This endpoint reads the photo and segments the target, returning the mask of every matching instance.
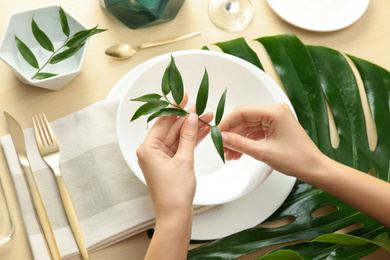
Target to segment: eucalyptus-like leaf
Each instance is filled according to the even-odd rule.
[[[143,96],[133,99],[130,100],[132,101],[149,102],[155,100],[159,100],[162,96],[156,93],[152,93],[152,94],[143,95]]]
[[[48,36],[42,31],[36,23],[34,19],[32,19],[31,26],[34,37],[41,46],[45,49],[51,52],[54,52],[54,48],[52,43]]]
[[[225,163],[224,149],[223,145],[223,141],[221,132],[218,126],[210,126],[210,133],[215,147],[223,162]]]
[[[105,29],[98,29],[97,26],[91,29],[85,30],[83,30],[78,32],[73,35],[65,45],[66,47],[70,47],[71,48],[77,46],[78,46],[86,41],[90,36],[106,31]]]
[[[64,51],[57,54],[50,59],[49,63],[51,64],[55,64],[71,57],[79,51],[84,45],[84,43],[82,43],[82,44],[68,49]]]
[[[170,74],[169,78],[170,82],[170,89],[172,93],[173,99],[175,100],[176,104],[180,104],[183,98],[184,94],[184,87],[182,77],[175,63],[173,56],[171,56],[170,70],[169,74]]]
[[[220,122],[222,118],[224,111],[226,98],[227,90],[226,88],[220,99],[218,104],[216,114],[215,121],[215,125],[218,125]]]
[[[38,79],[39,80],[48,78],[53,77],[59,75],[57,74],[49,73],[41,72],[39,73],[38,73],[31,78],[36,79]]]
[[[15,39],[17,47],[19,51],[22,56],[26,61],[28,63],[33,67],[37,69],[39,69],[39,65],[37,60],[35,56],[32,52],[27,46],[27,45],[22,42],[16,35],[15,38]]]
[[[168,66],[165,71],[162,78],[161,88],[163,93],[165,96],[168,95],[171,90],[170,83],[170,66]]]
[[[147,120],[147,122],[149,122],[158,117],[165,116],[169,116],[173,115],[176,116],[185,117],[188,113],[185,111],[181,109],[175,108],[164,108],[152,114]]]
[[[207,70],[205,68],[205,70],[199,89],[197,94],[196,105],[196,111],[198,115],[204,114],[203,113],[207,104],[209,92],[209,79]]]
[[[61,6],[60,6],[59,10],[60,22],[62,29],[63,32],[68,38],[70,34],[70,30],[66,14],[64,10],[63,10]]]
[[[130,121],[133,121],[141,116],[150,114],[160,110],[163,108],[167,107],[169,104],[168,102],[161,100],[155,100],[144,104],[136,111]]]

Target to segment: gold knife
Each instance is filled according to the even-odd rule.
[[[30,195],[34,208],[35,214],[37,218],[40,228],[43,234],[44,240],[50,256],[52,260],[59,260],[61,259],[59,251],[53,232],[47,213],[42,200],[31,169],[26,150],[24,138],[23,131],[20,125],[13,116],[9,114],[6,110],[3,110],[8,126],[18,157],[20,165],[21,165]]]

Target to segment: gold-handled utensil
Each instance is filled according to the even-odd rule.
[[[34,131],[37,143],[38,149],[43,159],[49,166],[53,170],[59,190],[60,194],[63,204],[70,226],[83,259],[87,260],[89,258],[86,246],[84,239],[75,210],[61,174],[59,166],[60,160],[60,152],[58,142],[56,137],[53,132],[51,127],[48,122],[46,117],[43,113],[43,115],[37,115],[32,118],[33,119]]]
[[[196,32],[192,33],[167,39],[160,40],[142,44],[139,46],[134,47],[128,44],[121,43],[119,44],[114,45],[106,49],[105,53],[110,56],[121,59],[127,59],[131,57],[137,52],[141,49],[153,47],[167,44],[179,41],[193,37],[201,34],[201,30]]]
[[[4,110],[4,113],[8,126],[17,154],[27,185],[32,202],[34,210],[36,216],[49,254],[52,259],[56,260],[60,260],[61,258],[49,219],[33,175],[27,155],[23,131],[20,125],[13,116]]]

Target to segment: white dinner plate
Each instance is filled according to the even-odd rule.
[[[267,0],[270,6],[276,14],[289,23],[303,29],[314,31],[319,31],[323,32],[339,30],[344,28],[352,24],[362,16],[366,10],[369,4],[369,0]]]
[[[290,192],[295,182],[295,178],[289,177],[274,171],[263,184],[247,195],[228,203],[221,204],[216,208],[207,212],[194,217],[192,235],[192,239],[202,240],[215,239],[229,235],[254,226],[260,223],[272,214],[283,202]],[[250,95],[249,99],[245,100],[245,104],[259,103],[285,102],[291,105],[288,99],[280,88],[262,71],[253,65],[241,59],[230,55],[207,51],[191,50],[189,51],[181,51],[172,53],[176,60],[179,70],[181,70],[182,66],[179,57],[191,57],[191,63],[195,64],[211,54],[211,55],[227,59],[222,67],[218,66],[223,75],[233,75],[239,71],[232,73],[226,73],[225,64],[227,60],[238,63],[250,70],[252,74],[261,75],[264,81],[263,83],[272,86],[266,94],[262,93],[257,93]],[[137,66],[123,77],[114,87],[107,97],[107,99],[120,98],[129,100],[129,96],[125,95],[130,92],[129,87],[139,76],[144,71],[155,63],[164,62],[170,58],[170,54],[165,54],[147,61]],[[118,109],[118,134],[119,136],[120,120],[128,124],[133,112],[129,111],[124,115],[120,116],[120,109]],[[210,81],[210,87],[213,87],[212,75],[218,73],[209,71]],[[244,91],[246,85],[240,85],[240,94],[245,96]],[[138,119],[141,123],[143,131],[146,129],[146,121]],[[214,157],[207,162],[211,162],[221,160],[214,153]],[[142,136],[136,135],[139,143],[143,140]],[[228,97],[227,102],[229,99],[230,87],[225,85],[228,89]],[[209,69],[210,60],[207,60],[207,69]],[[205,147],[205,149],[213,150],[213,147]],[[239,84],[232,80],[231,85]],[[186,80],[183,73],[184,83],[186,84]],[[123,151],[125,158],[127,151]],[[227,110],[233,109],[226,106]],[[129,130],[131,134],[135,130]],[[188,92],[187,84],[185,88]],[[150,90],[145,90],[148,94]],[[268,98],[263,99],[264,95]],[[204,69],[203,65],[202,74]]]

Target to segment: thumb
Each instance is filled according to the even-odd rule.
[[[261,148],[261,144],[257,141],[250,139],[235,133],[227,132],[223,132],[223,138],[224,146],[229,149],[240,153],[246,154],[258,160],[261,160],[260,156],[261,156],[260,150]]]
[[[190,113],[186,119],[181,129],[179,142],[177,154],[184,156],[188,156],[193,157],[193,153],[196,146],[198,130],[198,115],[195,113]]]

